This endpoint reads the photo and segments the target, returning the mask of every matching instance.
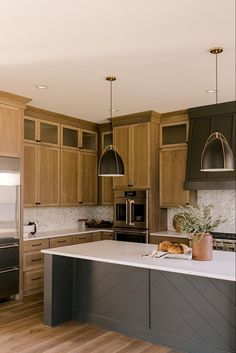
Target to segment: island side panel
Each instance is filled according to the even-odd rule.
[[[73,269],[74,259],[67,257],[45,254],[44,257],[45,268],[44,275],[44,323],[49,326],[54,326],[56,325],[72,319],[73,293]]]
[[[139,334],[140,330],[144,332],[148,328],[149,324],[148,296],[149,290],[149,283],[148,278],[149,274],[149,270],[145,269],[108,263],[76,259],[75,292],[76,294],[74,304],[74,318],[80,321],[84,321],[105,327],[109,329],[115,330],[134,335]]]
[[[155,341],[165,345],[175,346],[178,349],[192,353],[214,353],[235,352],[235,282],[207,278],[203,277],[180,274],[169,272],[150,270],[150,329],[156,338]]]

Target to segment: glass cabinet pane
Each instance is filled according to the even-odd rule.
[[[107,147],[108,145],[112,145],[113,143],[113,137],[112,133],[106,133],[108,134],[104,134],[103,137],[103,149]]]
[[[77,148],[78,146],[78,130],[74,129],[67,128],[63,127],[63,132],[62,137],[63,141],[62,142],[63,146],[72,147]]]
[[[24,119],[24,139],[31,140],[31,141],[35,141],[35,121],[27,119]]]
[[[186,143],[187,141],[187,133],[186,128],[187,130],[187,125],[185,124],[180,124],[178,125],[163,126],[162,129],[162,145],[177,144],[182,143]]]
[[[91,150],[95,150],[97,149],[96,142],[96,134],[83,131],[82,134],[82,145],[83,149]]]
[[[40,122],[40,141],[46,143],[54,144],[58,144],[58,126],[56,125],[54,125]]]

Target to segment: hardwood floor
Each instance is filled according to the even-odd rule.
[[[71,321],[59,326],[52,328],[45,326],[42,321],[43,305],[43,301],[42,294],[34,294],[36,295],[26,297],[21,301],[11,301],[0,303],[0,352],[3,353],[178,353],[173,350],[162,346],[158,346],[130,337],[114,332],[105,330],[91,325]]]

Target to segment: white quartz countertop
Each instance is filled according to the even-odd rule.
[[[38,239],[50,238],[63,236],[81,234],[91,233],[100,232],[113,232],[113,229],[111,228],[86,228],[75,228],[71,229],[58,230],[43,232],[39,232],[33,235],[28,236],[24,236],[24,241]]]
[[[233,281],[235,281],[235,263],[236,253],[221,251],[213,251],[213,261],[202,261],[164,258],[160,259],[148,257],[141,257],[141,254],[149,253],[157,247],[152,244],[143,244],[117,241],[107,240],[101,241],[88,243],[50,249],[42,250],[43,253],[48,254],[98,261],[117,264],[144,268],[165,271],[218,279]]]
[[[157,232],[153,232],[149,234],[152,236],[172,237],[185,238],[189,238],[189,235],[187,233],[172,231],[161,231]]]

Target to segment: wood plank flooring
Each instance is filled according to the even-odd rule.
[[[161,346],[159,346],[130,337],[114,332],[105,330],[91,325],[71,321],[59,326],[52,328],[45,326],[42,321],[43,311],[43,301],[42,294],[34,294],[36,295],[26,297],[21,301],[11,301],[0,303],[0,352],[3,353],[178,353],[171,349]]]

